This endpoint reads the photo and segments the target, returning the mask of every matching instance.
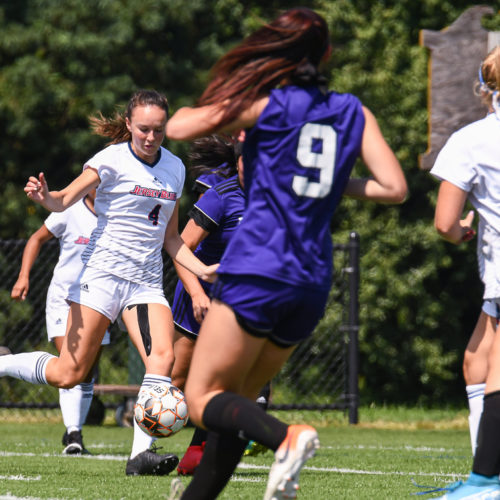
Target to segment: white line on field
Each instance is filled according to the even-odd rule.
[[[19,497],[12,495],[9,493],[5,494],[0,495],[0,500],[43,500],[38,497],[28,497],[22,496],[24,497]],[[49,499],[44,499],[47,500],[60,500],[56,498],[47,498]]]
[[[34,476],[32,477],[20,475],[7,475],[9,476],[4,475],[0,475],[0,480],[24,481],[37,481],[41,479],[41,476]]]
[[[452,473],[444,473],[434,472],[430,473],[420,472],[409,472],[383,471],[357,470],[357,469],[318,467],[306,466],[302,469],[317,472],[332,472],[348,474],[378,475],[389,475],[412,476],[448,477],[453,478],[467,477],[468,475]],[[270,467],[261,465],[255,465],[244,463],[239,463],[238,468],[250,470],[250,469],[261,470],[269,470]]]
[[[0,457],[19,456],[44,457],[53,457],[69,459],[86,459],[118,461],[124,461],[128,459],[128,456],[120,455],[110,455],[106,454],[94,455],[66,455],[59,453],[32,453],[10,452],[6,452],[0,451]]]
[[[396,450],[398,451],[403,450],[407,451],[424,452],[446,452],[451,453],[457,451],[457,450],[450,448],[440,448],[424,447],[402,446],[393,447],[389,446],[369,445],[341,445],[337,446],[322,446],[323,449],[336,449],[340,450],[345,449],[375,450],[392,451]]]
[[[303,469],[318,472],[326,472],[346,474],[375,475],[393,475],[405,476],[438,477],[458,479],[467,477],[468,475],[452,473],[430,472],[408,472],[388,471],[366,470],[330,467],[319,467],[307,466]],[[94,455],[72,456],[57,454],[41,454],[29,453],[7,452],[0,452],[0,457],[19,456],[34,456],[53,457],[74,459],[124,461],[129,457],[121,455]],[[240,462],[238,466],[239,469],[254,470],[268,470],[271,468],[266,465],[257,465]],[[236,478],[235,480],[242,481],[247,479]]]

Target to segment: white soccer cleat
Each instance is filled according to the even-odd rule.
[[[275,453],[275,460],[270,470],[267,488],[264,496],[264,500],[276,500],[295,499],[297,495],[299,475],[303,466],[308,459],[314,456],[316,450],[320,445],[317,433],[313,427],[306,425],[290,425],[285,439]]]

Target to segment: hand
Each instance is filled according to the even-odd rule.
[[[205,267],[205,271],[201,276],[200,274],[199,278],[210,283],[213,283],[216,279],[217,275],[216,272],[219,266],[219,263],[208,266]]]
[[[210,300],[208,296],[204,293],[194,294],[191,298],[192,299],[193,313],[195,318],[197,322],[201,324],[210,306]]]
[[[41,204],[46,200],[49,194],[48,186],[44,176],[43,172],[39,174],[38,180],[35,176],[30,176],[28,181],[24,189],[28,197],[34,201]]]
[[[460,220],[460,226],[462,227],[463,233],[460,241],[465,242],[470,241],[475,236],[476,232],[471,226],[474,218],[475,214],[473,210],[471,210],[464,219]]]
[[[28,293],[29,287],[29,278],[19,277],[12,289],[11,294],[11,298],[17,301],[24,301]]]

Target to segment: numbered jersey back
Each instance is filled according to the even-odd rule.
[[[270,100],[255,126],[247,131],[243,153],[248,204],[241,224],[227,250],[220,271],[235,274],[257,274],[289,283],[317,288],[329,288],[331,277],[332,248],[329,221],[341,197],[360,149],[364,125],[364,116],[360,101],[351,94],[322,93],[315,87],[286,86],[271,93]]]

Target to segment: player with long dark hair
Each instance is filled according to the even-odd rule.
[[[295,498],[300,469],[320,445],[316,429],[306,425],[288,425],[263,411],[254,402],[260,388],[275,376],[299,343],[310,335],[323,315],[332,280],[332,249],[330,219],[344,193],[363,199],[400,203],[406,197],[407,185],[398,161],[383,137],[372,113],[353,95],[327,91],[318,67],[331,53],[327,24],[321,16],[305,7],[288,11],[255,32],[220,59],[214,68],[212,79],[196,107],[179,109],[166,126],[170,139],[189,140],[218,131],[246,131],[243,149],[244,180],[247,203],[243,220],[231,239],[221,262],[210,308],[202,324],[187,382],[186,391],[191,417],[196,424],[210,430],[203,458],[182,499],[213,499],[221,492],[237,465],[249,438],[275,451],[275,461],[270,472],[265,499]],[[354,163],[361,156],[373,177],[365,179],[349,179]]]

